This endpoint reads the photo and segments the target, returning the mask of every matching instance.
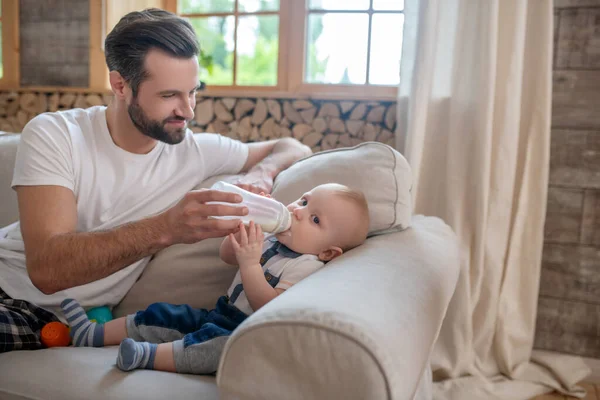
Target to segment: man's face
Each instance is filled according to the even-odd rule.
[[[141,133],[151,138],[170,144],[178,144],[184,139],[188,122],[194,117],[195,97],[198,86],[198,63],[196,58],[181,59],[170,56],[159,50],[151,50],[147,55],[145,61],[145,69],[149,76],[139,85],[137,95],[132,97],[128,105],[128,112],[132,122]]]

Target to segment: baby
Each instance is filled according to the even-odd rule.
[[[224,239],[220,249],[220,256],[226,263],[239,265],[239,270],[226,295],[219,298],[214,310],[194,309],[187,305],[174,305],[163,303],[152,304],[144,311],[110,321],[103,325],[89,321],[82,307],[73,299],[66,299],[61,306],[70,325],[73,345],[99,347],[120,344],[117,365],[123,372],[141,368],[183,373],[203,374],[216,372],[224,345],[232,331],[250,315],[293,285],[316,271],[327,262],[364,242],[368,233],[369,221],[368,205],[363,193],[338,184],[319,185],[286,207],[292,214],[292,223],[289,230],[266,239],[260,227],[251,222],[247,228],[241,225],[239,232]]]

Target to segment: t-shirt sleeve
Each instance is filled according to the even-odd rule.
[[[23,129],[17,151],[15,165],[11,187],[22,186],[53,185],[62,186],[74,191],[74,177],[70,138],[65,126],[61,126],[58,117],[47,114],[41,114],[32,119]]]
[[[224,136],[219,134],[203,133],[199,134],[194,134],[194,138],[200,150],[204,164],[205,179],[212,176],[224,174],[236,174],[240,172],[245,164],[248,156],[248,146],[244,143]]]
[[[320,269],[324,264],[323,262],[313,258],[309,259],[305,259],[301,257],[301,258],[293,260],[290,265],[286,266],[280,277],[279,281],[275,288],[283,289],[286,290],[303,279]]]

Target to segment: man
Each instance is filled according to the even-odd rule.
[[[249,190],[270,192],[274,177],[296,160],[311,153],[309,149],[292,139],[246,144],[215,134],[193,135],[186,125],[193,118],[198,80],[198,43],[191,24],[173,14],[156,9],[126,14],[106,38],[105,51],[114,99],[108,107],[93,107],[39,115],[24,128],[19,146],[12,185],[18,195],[20,222],[0,230],[0,351],[40,348],[39,329],[57,317],[44,309],[55,311],[65,297],[78,298],[84,306],[116,305],[135,282],[153,254],[173,244],[197,242],[207,238],[222,237],[236,231],[240,220],[221,220],[208,217],[223,215],[244,215],[248,210],[236,206],[207,204],[211,202],[239,203],[241,199],[235,194],[213,191],[191,191],[196,185],[213,175],[245,173],[236,184]]]

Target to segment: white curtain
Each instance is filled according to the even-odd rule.
[[[553,24],[553,2],[549,0],[405,0],[405,24],[398,108],[397,148],[408,158],[414,173],[413,193],[416,213],[439,216],[453,228],[461,242],[463,259],[461,276],[431,360],[435,381],[434,399],[527,399],[553,389],[581,397],[585,392],[575,385],[590,372],[579,358],[532,351],[536,318],[549,166]]]

